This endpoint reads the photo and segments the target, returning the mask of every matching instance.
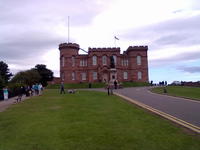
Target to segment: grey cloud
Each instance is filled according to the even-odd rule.
[[[197,52],[191,52],[193,53],[189,52],[181,53],[182,54],[172,56],[172,57],[163,58],[150,60],[150,65],[153,66],[161,66],[165,65],[176,64],[181,62],[185,62],[193,60],[200,60],[200,51],[195,51]]]
[[[177,47],[187,46],[196,45],[200,43],[200,36],[199,38],[200,32],[199,28],[200,24],[200,15],[195,15],[197,16],[192,16],[187,18],[185,17],[170,20],[142,27],[130,30],[123,34],[122,37],[129,39],[142,41],[143,40],[147,40],[149,41],[148,45],[154,49],[160,49],[164,47],[170,46]]]
[[[178,67],[177,69],[183,71],[183,72],[194,73],[200,73],[200,67],[198,66],[189,67],[181,66],[182,67]]]

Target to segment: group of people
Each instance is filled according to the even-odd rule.
[[[41,83],[37,84],[39,83],[37,83],[31,86],[22,86],[17,89],[16,89],[15,93],[16,91],[17,96],[16,100],[17,102],[21,101],[23,95],[26,95],[27,97],[37,95],[41,95],[43,90],[43,87]],[[9,96],[9,92],[8,87],[4,87],[3,90],[3,96],[4,100],[8,100]]]
[[[20,102],[22,98],[23,95],[26,95],[28,98],[28,96],[41,95],[43,90],[43,87],[41,83],[37,84],[39,83],[37,83],[31,86],[25,86],[27,87],[24,86],[20,87],[19,91],[18,92],[18,96],[16,100],[18,101],[16,102]]]

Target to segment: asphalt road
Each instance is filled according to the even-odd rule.
[[[163,95],[151,93],[148,89],[150,88],[146,87],[140,87],[134,88],[136,87],[132,88],[127,88],[115,90],[113,91],[125,96],[126,96],[142,103],[152,107],[156,109],[166,113],[183,120],[187,122],[197,126],[200,127],[200,101],[196,101],[187,99],[174,97]]]

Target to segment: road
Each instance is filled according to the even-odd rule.
[[[200,127],[200,101],[196,101],[187,99],[169,96],[152,93],[148,90],[150,88],[148,87],[140,87],[134,88],[136,87],[132,88],[128,88],[120,89],[113,91],[115,92],[128,97],[142,103],[152,107],[160,111],[164,112],[180,119],[197,126]]]

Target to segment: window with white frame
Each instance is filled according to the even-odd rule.
[[[64,81],[65,76],[63,72],[62,71],[61,76],[62,81]]]
[[[103,56],[102,59],[102,63],[103,65],[107,65],[107,56]]]
[[[138,72],[138,80],[141,80],[142,78],[142,72]]]
[[[117,56],[113,55],[114,63],[116,67],[117,64]]]
[[[128,66],[128,59],[122,59],[121,64],[123,66]]]
[[[61,64],[63,68],[65,64],[65,57],[63,55],[61,58]]]
[[[126,79],[128,79],[128,73],[126,72],[123,73],[123,78]]]
[[[97,65],[97,56],[94,55],[92,58],[92,63],[93,65]]]
[[[87,66],[87,60],[85,59],[81,59],[80,62],[80,66]]]
[[[72,56],[72,66],[75,66],[75,58],[76,57]]]
[[[75,80],[75,72],[72,72],[72,80]]]
[[[141,56],[137,56],[137,65],[141,65]]]
[[[93,72],[93,80],[97,80],[97,72]]]
[[[81,74],[81,78],[82,80],[86,80],[86,73],[84,72],[82,73]]]

